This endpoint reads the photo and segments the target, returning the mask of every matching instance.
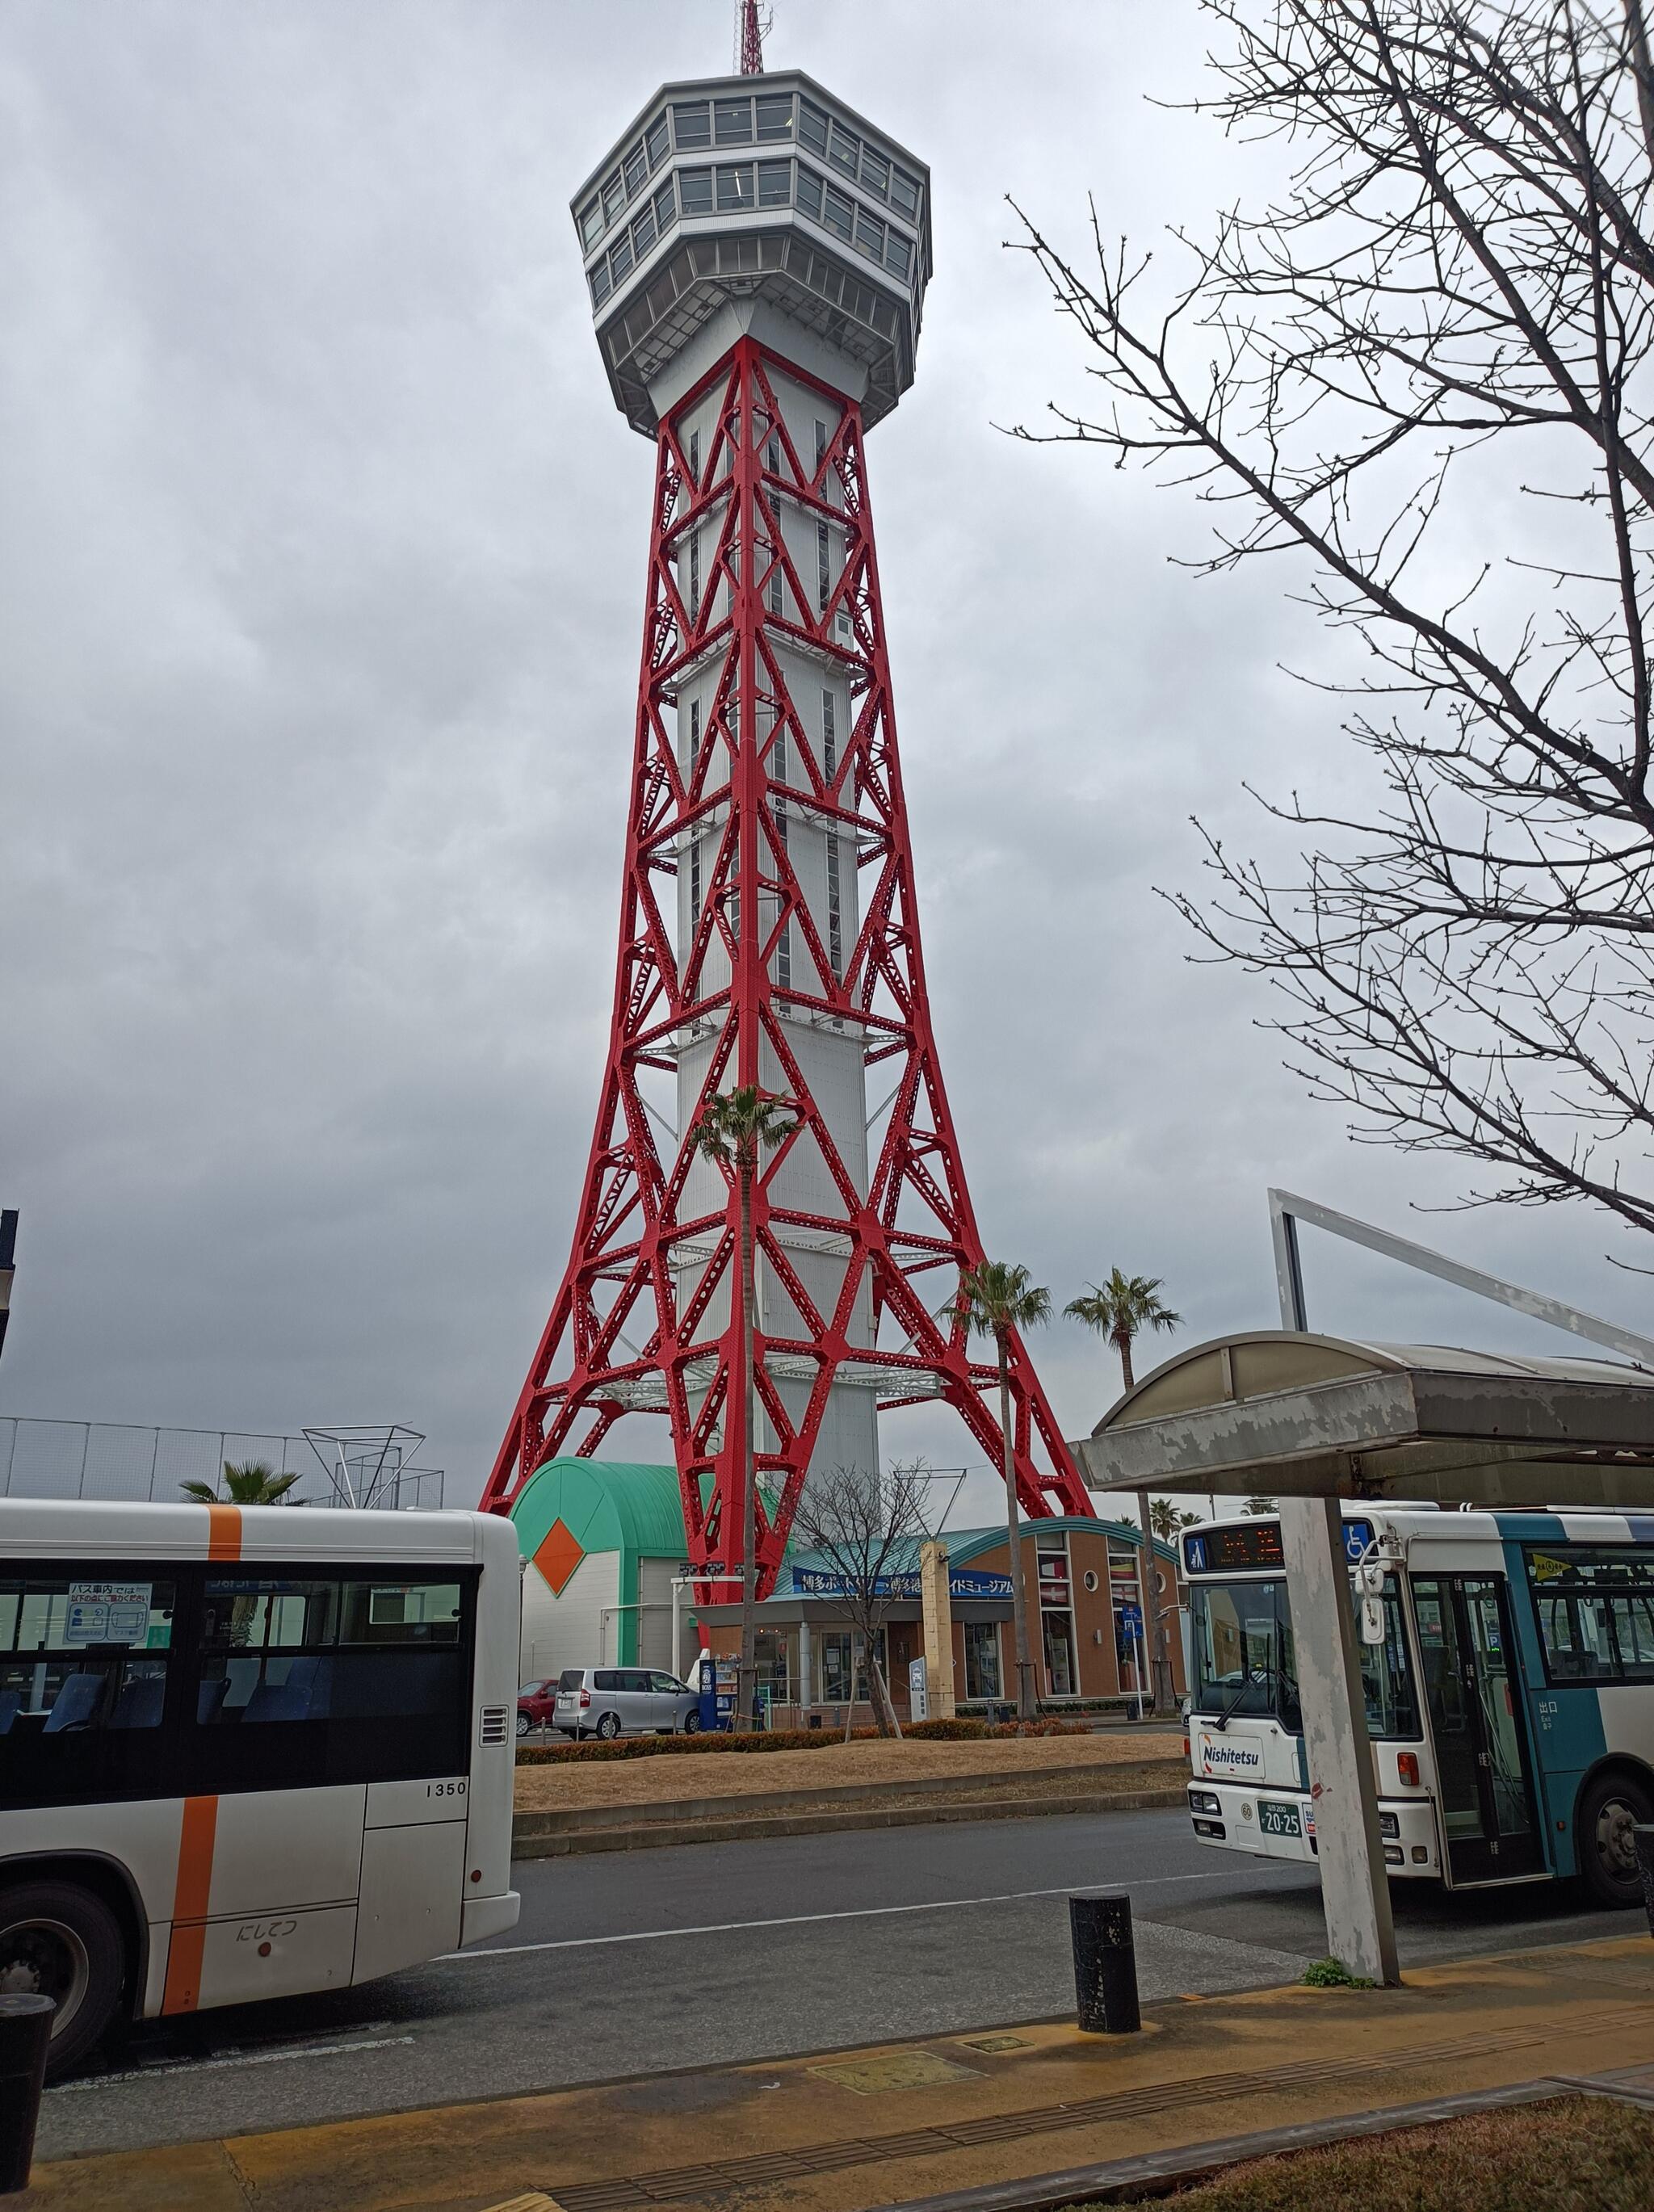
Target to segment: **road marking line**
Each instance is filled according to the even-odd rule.
[[[863,1908],[722,1923],[626,1932],[593,1938],[558,1939],[483,1949],[468,1949],[439,1955],[432,1963],[518,1956],[541,1952],[605,1946],[814,1923],[946,1911],[1067,1895],[1087,1884],[1073,1882],[1047,1887],[957,1899],[938,1900],[875,1908]],[[1231,1869],[1122,1881],[1122,1887],[1140,1889],[1178,1883],[1231,1878]]]
[[[416,2039],[410,2035],[284,2050],[246,2052],[221,2057],[188,2058],[98,2075],[53,2086],[45,2093],[50,2096],[93,2090],[180,2072],[193,2073],[337,2055],[350,2055],[357,2051],[411,2045]]]

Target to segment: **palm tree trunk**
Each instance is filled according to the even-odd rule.
[[[1015,1478],[1014,1443],[1009,1389],[1007,1346],[1003,1334],[997,1336],[1004,1475],[1007,1503],[1007,1539],[1012,1590],[1014,1635],[1018,1681],[1018,1711],[1019,1719],[1032,1721],[1037,1716],[1037,1706],[1029,1644],[1029,1636],[1021,1547],[1019,1514]]]
[[[754,1267],[751,1225],[752,1164],[744,1157],[739,1160],[741,1309],[740,1354],[744,1400],[742,1556],[741,1613],[736,1719],[736,1732],[750,1731],[754,1726],[753,1709],[756,1685],[756,1460],[754,1428],[756,1405],[753,1351]]]

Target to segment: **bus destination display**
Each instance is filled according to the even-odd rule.
[[[1272,1520],[1250,1519],[1233,1524],[1211,1527],[1184,1538],[1186,1571],[1197,1574],[1236,1571],[1252,1571],[1284,1567],[1284,1557],[1279,1524]]]

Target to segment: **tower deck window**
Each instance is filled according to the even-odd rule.
[[[757,206],[754,164],[748,163],[720,167],[716,172],[716,204],[719,213],[749,211]]]
[[[710,107],[707,101],[678,104],[672,110],[673,135],[678,150],[695,150],[708,147],[711,143]]]
[[[715,133],[716,144],[733,145],[751,143],[753,137],[751,99],[745,98],[721,100],[715,102]]]
[[[831,593],[831,556],[829,526],[823,520],[817,525],[818,581],[818,605],[820,611],[825,612]]]
[[[678,182],[682,211],[685,216],[710,214],[713,210],[713,192],[712,173],[709,169],[698,168],[679,171]]]
[[[791,94],[759,96],[757,100],[757,136],[760,142],[786,139],[791,137],[793,125],[793,98]]]
[[[830,782],[836,773],[837,759],[837,744],[836,725],[836,696],[830,690],[824,690],[822,696],[822,758],[824,776]]]
[[[757,166],[758,204],[766,207],[789,205],[792,197],[793,164],[789,161],[765,161]]]

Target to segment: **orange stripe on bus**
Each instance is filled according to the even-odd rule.
[[[209,1560],[238,1561],[241,1556],[241,1512],[239,1505],[213,1503],[208,1506],[210,1518],[208,1554]]]
[[[166,1981],[161,2009],[164,2015],[194,2010],[198,2003],[213,1865],[218,1797],[199,1796],[185,1799]]]

